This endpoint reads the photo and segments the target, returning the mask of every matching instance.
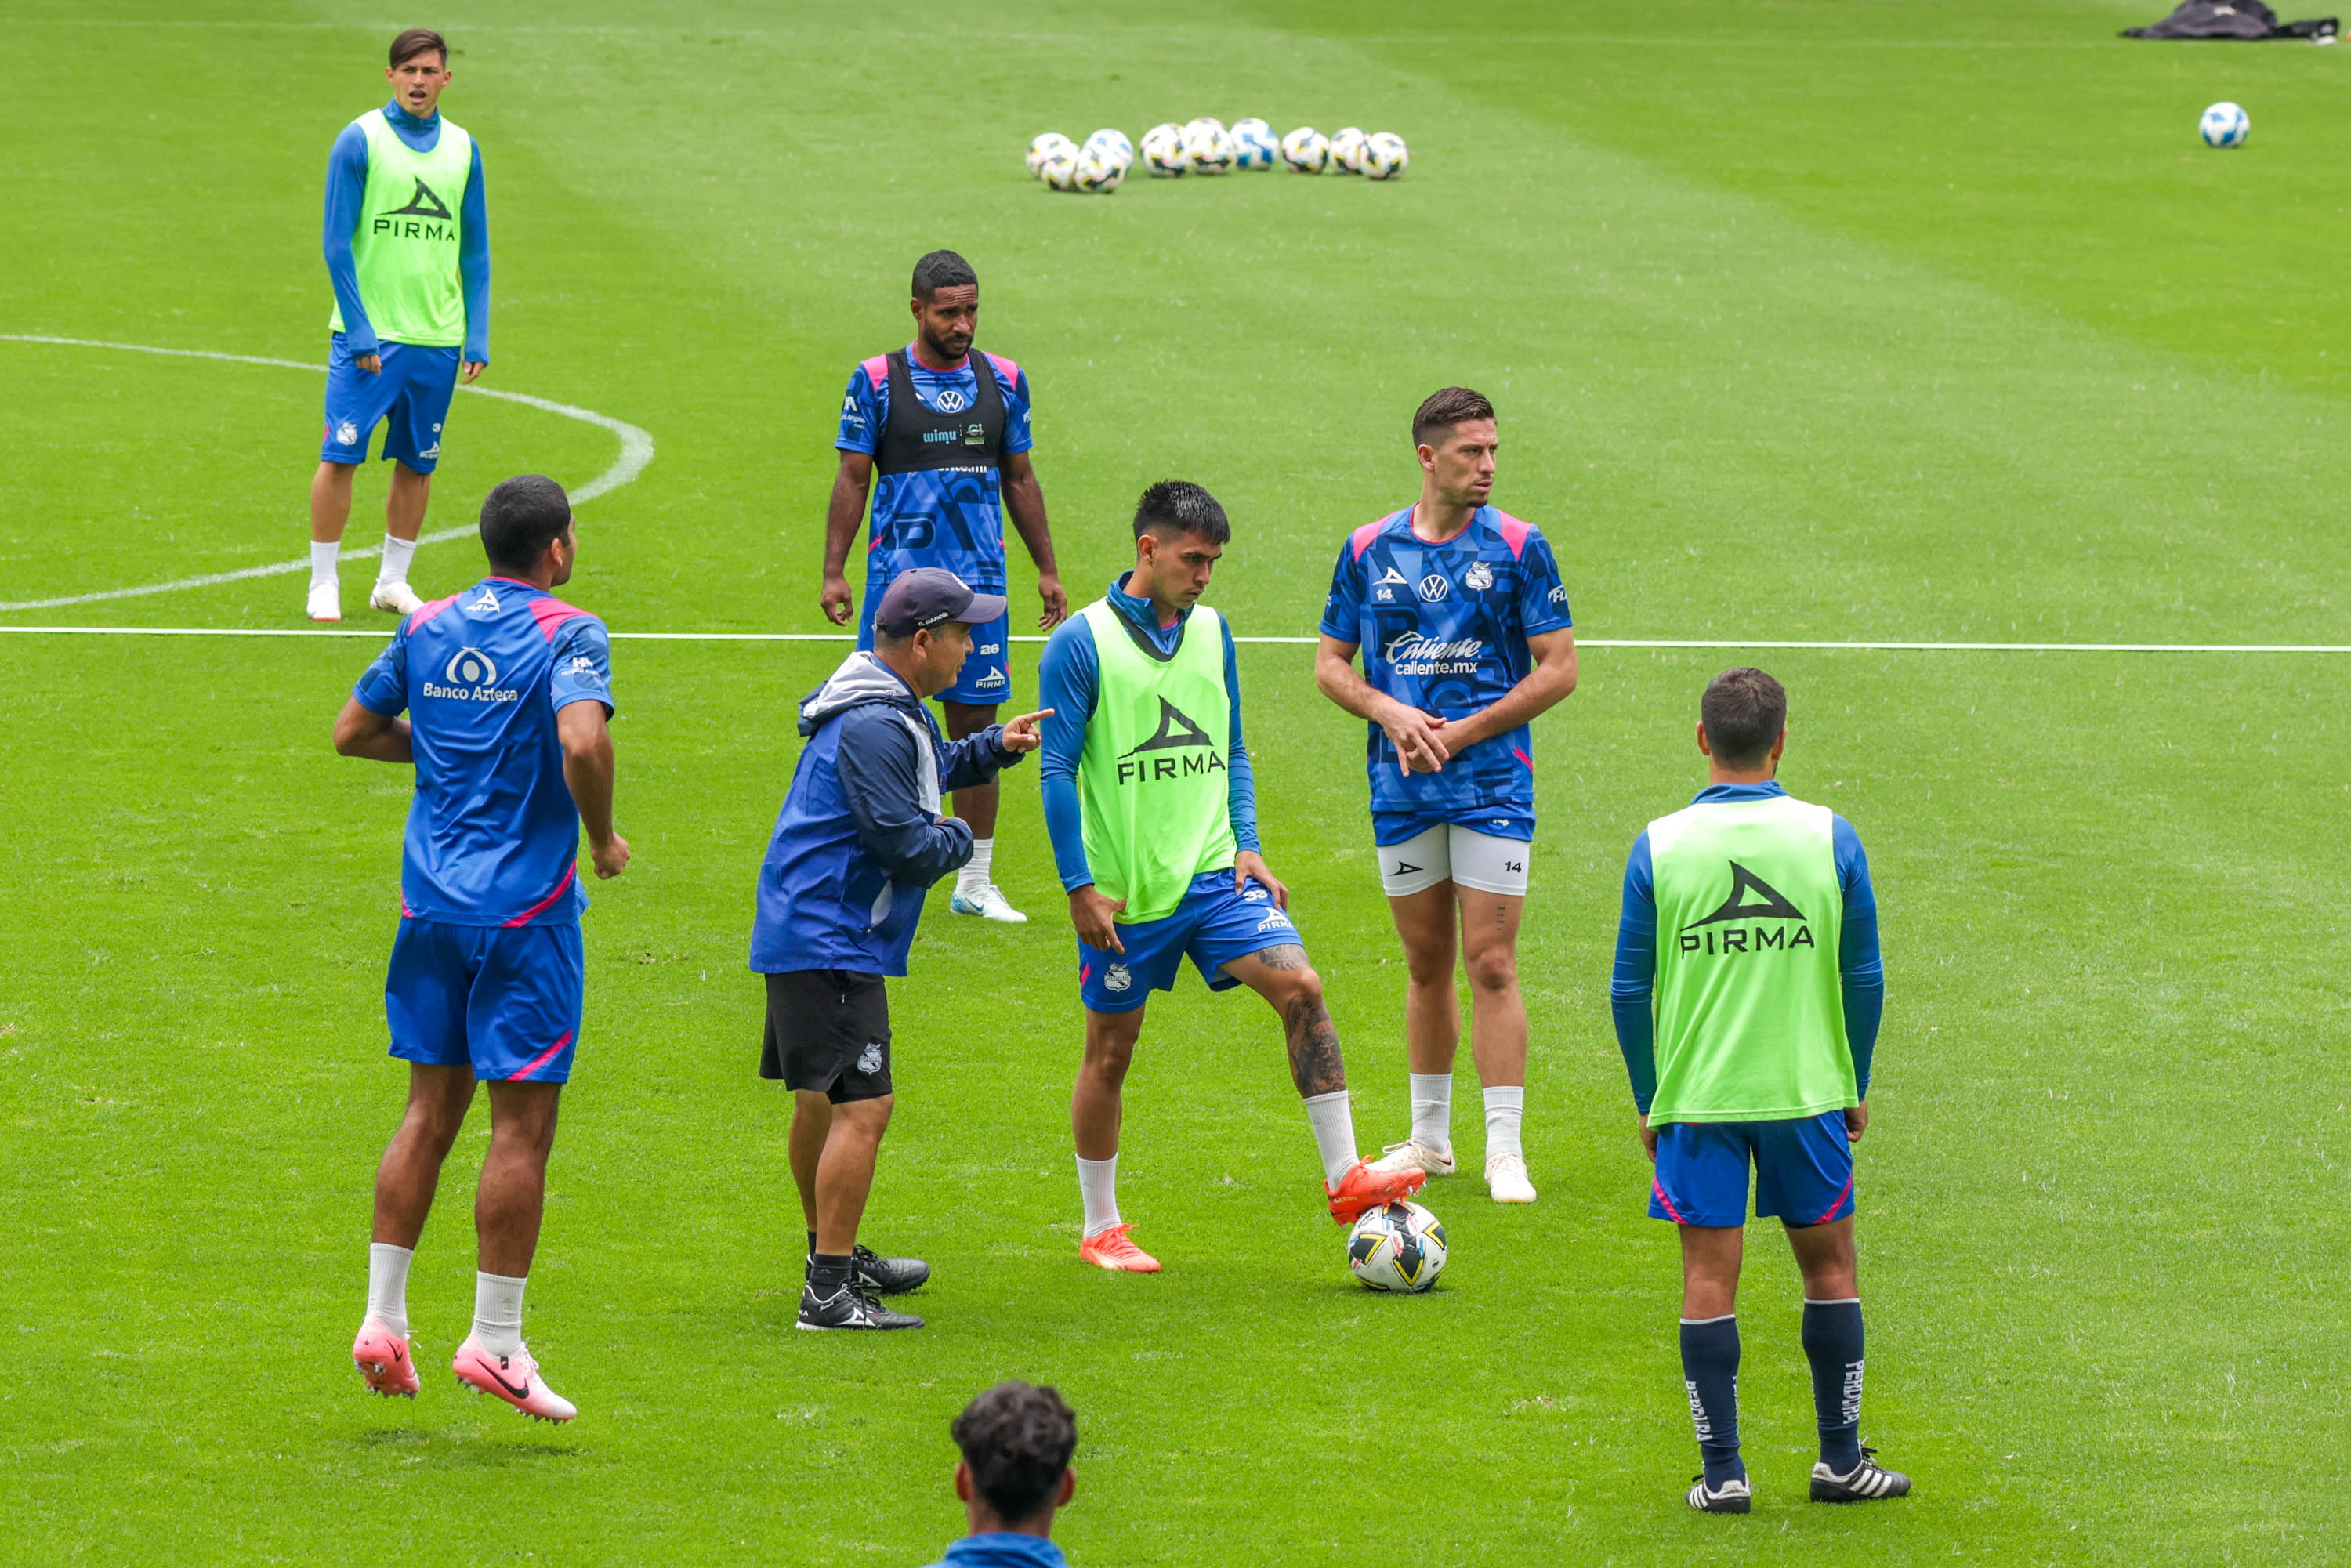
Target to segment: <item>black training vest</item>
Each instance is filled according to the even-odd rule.
[[[975,349],[967,358],[977,383],[977,406],[951,413],[935,412],[925,404],[913,389],[905,350],[901,349],[887,355],[890,402],[885,424],[874,459],[876,471],[884,475],[926,470],[999,467],[1006,412],[991,362]]]

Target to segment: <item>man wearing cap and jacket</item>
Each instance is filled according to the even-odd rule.
[[[893,1102],[886,977],[903,977],[927,888],[971,857],[974,836],[966,822],[940,813],[943,793],[985,782],[1040,744],[1037,712],[947,743],[923,700],[951,687],[972,646],[971,630],[1006,613],[1001,595],[980,595],[946,569],[920,568],[898,575],[877,607],[873,649],[853,653],[799,708],[799,730],[807,738],[760,872],[749,967],[767,977],[767,1009],[760,1072],[795,1091],[789,1155],[810,1233],[807,1274],[797,1326],[810,1330],[920,1328],[921,1318],[883,1308],[875,1297],[914,1290],[930,1276],[925,1262],[880,1258],[855,1239]]]

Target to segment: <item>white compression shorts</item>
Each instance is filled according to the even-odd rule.
[[[1406,841],[1377,849],[1384,894],[1393,897],[1417,894],[1448,880],[1461,886],[1501,895],[1522,897],[1527,894],[1531,843],[1483,833],[1458,824],[1437,823]]]

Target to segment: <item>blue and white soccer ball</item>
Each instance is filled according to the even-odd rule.
[[[1164,178],[1179,177],[1190,171],[1191,166],[1183,129],[1172,123],[1163,123],[1154,127],[1144,134],[1140,148],[1141,156],[1149,175]]]
[[[1128,172],[1129,162],[1120,157],[1114,146],[1090,144],[1079,152],[1073,171],[1071,188],[1082,193],[1107,193],[1116,189]]]
[[[1280,154],[1284,163],[1292,171],[1311,174],[1321,173],[1330,164],[1331,152],[1329,141],[1311,126],[1294,129],[1280,139]]]
[[[1075,177],[1081,156],[1079,150],[1072,146],[1050,150],[1040,163],[1039,176],[1050,189],[1066,192],[1075,189]]]
[[[1059,132],[1045,132],[1033,138],[1027,150],[1026,165],[1031,175],[1042,178],[1042,166],[1047,159],[1057,152],[1066,152],[1073,155],[1079,149],[1068,137]]]
[[[1368,138],[1362,129],[1351,126],[1343,129],[1330,138],[1329,148],[1332,166],[1334,172],[1343,174],[1360,174],[1364,172],[1364,161],[1367,147]]]
[[[2199,133],[2207,145],[2218,149],[2234,148],[2242,144],[2250,134],[2250,118],[2240,106],[2232,102],[2223,101],[2212,104],[2203,111],[2199,123]]]
[[[1418,1293],[1432,1287],[1447,1263],[1447,1249],[1444,1228],[1430,1210],[1408,1200],[1364,1210],[1351,1229],[1347,1247],[1350,1269],[1364,1284],[1383,1292]]]
[[[1134,146],[1123,132],[1114,128],[1102,128],[1095,131],[1087,138],[1081,150],[1102,149],[1113,155],[1111,161],[1117,162],[1123,169],[1131,168],[1134,158]]]
[[[1193,172],[1202,175],[1221,175],[1232,170],[1238,162],[1238,150],[1231,133],[1217,121],[1194,121],[1186,130],[1184,149]]]
[[[1252,117],[1236,121],[1229,131],[1237,150],[1237,167],[1245,170],[1269,170],[1274,167],[1280,154],[1279,145],[1270,124],[1262,119]]]
[[[1408,166],[1409,153],[1405,141],[1394,132],[1375,132],[1367,138],[1362,162],[1362,173],[1374,180],[1389,180],[1400,176]]]

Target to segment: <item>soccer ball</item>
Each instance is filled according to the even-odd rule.
[[[1227,129],[1221,121],[1213,117],[1198,117],[1186,123],[1181,129],[1186,140],[1210,132],[1226,132]]]
[[[1050,189],[1066,192],[1074,189],[1074,181],[1080,159],[1079,151],[1073,146],[1051,150],[1039,165],[1039,176]]]
[[[1220,175],[1228,172],[1236,165],[1238,150],[1231,133],[1212,120],[1204,125],[1196,120],[1198,131],[1187,127],[1184,146],[1193,172],[1204,175]]]
[[[1368,137],[1358,128],[1347,126],[1331,137],[1329,146],[1332,167],[1341,174],[1359,174],[1364,172],[1364,162]]]
[[[1191,166],[1183,129],[1170,123],[1162,123],[1146,132],[1141,143],[1141,154],[1148,172],[1155,177],[1178,177],[1188,172]]]
[[[1042,178],[1042,167],[1047,159],[1057,152],[1075,153],[1078,149],[1069,138],[1060,132],[1045,132],[1032,139],[1026,154],[1026,165],[1031,175]]]
[[[1236,121],[1229,132],[1236,145],[1238,167],[1246,170],[1268,170],[1273,167],[1279,155],[1279,146],[1269,123],[1263,120],[1253,117]]]
[[[1134,147],[1123,132],[1114,128],[1095,130],[1086,140],[1081,151],[1100,148],[1114,155],[1111,159],[1123,169],[1131,168],[1134,156]]]
[[[1129,163],[1116,155],[1116,148],[1109,146],[1090,145],[1081,151],[1075,161],[1071,188],[1085,193],[1106,193],[1116,189],[1128,172]]]
[[[1406,144],[1401,137],[1392,132],[1377,132],[1367,138],[1361,162],[1363,173],[1374,180],[1389,180],[1401,175],[1408,166],[1409,155]]]
[[[2242,144],[2250,133],[2250,120],[2245,111],[2234,102],[2222,101],[2212,104],[2203,111],[2199,123],[2199,133],[2207,145],[2218,149],[2232,148]]]
[[[1364,1211],[1351,1228],[1348,1244],[1349,1268],[1364,1285],[1378,1291],[1414,1293],[1427,1291],[1436,1281],[1447,1261],[1447,1249],[1443,1227],[1430,1210],[1415,1202],[1395,1202]]]
[[[1330,163],[1330,141],[1311,126],[1297,128],[1285,135],[1280,142],[1280,156],[1289,168],[1299,172],[1311,174],[1322,172]]]

